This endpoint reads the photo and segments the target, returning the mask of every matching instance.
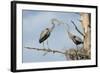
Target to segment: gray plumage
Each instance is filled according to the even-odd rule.
[[[49,28],[47,28],[41,32],[39,42],[40,43],[44,42],[50,35],[51,32],[50,32]]]
[[[70,32],[68,32],[69,37],[71,38],[73,42],[77,45],[83,44],[83,42],[81,38],[75,35]]]
[[[58,22],[58,20],[56,19],[52,19],[52,27],[51,28],[47,28],[42,31],[40,35],[39,43],[41,43],[45,41],[50,35],[52,31],[55,27],[55,25],[54,21]],[[59,24],[58,23],[58,25],[59,25]]]

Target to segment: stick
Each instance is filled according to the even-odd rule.
[[[74,25],[76,30],[84,37],[86,36],[77,28],[77,27],[74,22],[74,21],[71,20],[71,21]]]
[[[55,53],[65,54],[65,53],[57,50],[45,49],[34,48],[28,47],[26,47],[24,48],[36,50],[38,51],[42,51],[51,52],[54,54]]]

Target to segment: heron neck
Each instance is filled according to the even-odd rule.
[[[51,32],[55,27],[55,24],[53,24],[51,28]]]
[[[69,33],[69,27],[66,26],[69,24],[63,24],[64,28],[66,33]]]

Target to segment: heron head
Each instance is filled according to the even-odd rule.
[[[49,30],[49,28],[46,28],[46,30]]]
[[[60,25],[64,23],[55,18],[54,18],[50,21],[52,21],[52,24],[56,25]]]

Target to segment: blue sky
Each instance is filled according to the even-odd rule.
[[[80,37],[81,38],[83,37],[75,30],[74,26],[71,22],[72,19],[76,24],[78,28],[79,28],[82,33],[83,31],[82,27],[79,21],[76,20],[79,19],[80,19],[80,15],[77,14],[72,12],[61,12],[47,11],[43,11],[27,10],[23,10],[23,17],[22,15],[23,19],[22,18],[23,22],[23,38],[22,36],[23,40],[23,50],[22,56],[23,56],[22,60],[23,58],[23,63],[37,62],[41,62],[58,61],[65,61],[66,59],[64,55],[60,54],[56,54],[48,53],[47,55],[43,56],[44,52],[41,51],[41,52],[35,50],[31,50],[24,48],[25,47],[41,48],[41,49],[43,48],[43,44],[40,44],[39,41],[40,36],[41,32],[42,31],[46,28],[48,28],[52,27],[51,20],[51,19],[55,18],[64,22],[65,23],[69,24],[69,27],[68,27],[70,31],[71,32]],[[52,49],[63,51],[65,51],[67,49],[73,48],[77,47],[75,45],[69,37],[67,33],[65,31],[63,25],[59,25],[61,26],[56,26],[52,32],[49,38],[48,39],[49,44],[49,48]],[[45,40],[44,44],[45,42],[45,46],[47,49],[47,45]]]

